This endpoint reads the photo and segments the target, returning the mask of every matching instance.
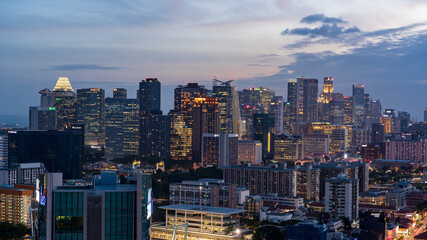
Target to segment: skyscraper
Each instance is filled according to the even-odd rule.
[[[362,128],[364,127],[365,115],[364,109],[365,103],[364,85],[360,84],[353,84],[353,107],[352,105],[353,111],[353,123],[355,127]]]
[[[219,133],[219,119],[218,104],[216,98],[210,97],[203,98],[194,98],[193,114],[192,135],[192,160],[197,162],[201,162],[201,147],[202,137],[204,133]]]
[[[329,101],[328,106],[329,110],[328,113],[329,117],[328,118],[329,122],[333,124],[337,124],[341,125],[345,124],[345,100],[343,95],[341,94],[334,94],[334,97]]]
[[[268,113],[275,114],[275,133],[278,134],[279,134],[283,133],[284,121],[284,106],[283,97],[281,96],[274,96],[271,101]]]
[[[302,77],[297,79],[297,104],[296,112],[297,110],[296,119],[297,122],[314,122],[318,121],[318,98],[317,100],[318,92],[318,79],[310,79]]]
[[[334,98],[333,93],[333,78],[331,77],[325,77],[324,79],[323,90],[321,94],[320,93],[319,110],[319,121],[322,122],[329,122],[329,115],[330,117],[329,110],[330,112],[329,102]]]
[[[349,96],[344,96],[344,123],[345,125],[349,125],[353,124],[353,97]]]
[[[56,110],[57,116],[57,129],[62,130],[66,128],[71,126],[76,125],[77,121],[76,112],[76,103],[77,99],[72,87],[67,77],[59,77],[52,94],[54,99],[54,106]]]
[[[84,125],[85,135],[85,145],[94,148],[99,149],[103,149],[105,146],[105,94],[104,89],[94,88],[88,88],[84,89],[77,89],[77,124]]]
[[[289,134],[291,133],[292,123],[296,121],[297,109],[297,82],[295,79],[291,79],[288,83],[287,94],[287,101],[284,105],[284,132],[288,133]]]
[[[40,107],[34,106],[29,108],[29,126],[30,130],[36,131],[37,130],[56,130],[56,124],[57,118],[56,109],[53,107]]]
[[[398,120],[400,123],[400,131],[402,132],[407,131],[408,128],[411,122],[410,121],[410,116],[409,112],[401,111],[399,111],[398,114]]]
[[[220,133],[218,134],[204,133],[202,137],[202,148],[201,146],[202,165],[204,167],[213,165],[221,168],[225,166],[233,166],[238,164],[238,135],[236,134]]]
[[[359,179],[351,178],[350,180],[344,173],[340,173],[337,177],[327,179],[325,187],[326,192],[325,195],[325,212],[331,213],[333,217],[345,217],[352,221],[358,219],[359,203],[358,204],[359,188]]]
[[[155,78],[146,78],[145,80],[141,80],[138,91],[139,105],[140,110],[139,111],[140,125],[139,130],[140,136],[139,151],[139,155],[143,157],[150,157],[151,148],[153,147],[153,144],[157,144],[156,140],[155,143],[151,137],[151,128],[152,130],[151,121],[153,115],[161,115],[162,113],[160,109],[161,97],[161,83]]]
[[[262,145],[262,156],[263,160],[272,159],[274,158],[274,143],[275,133],[274,135],[275,129],[275,114],[254,114],[253,127],[254,129],[253,140],[257,140],[261,141]]]
[[[113,91],[113,98],[118,99],[126,99],[127,97],[127,90],[123,88],[115,88]]]
[[[188,160],[192,158],[192,139],[191,137],[192,133],[192,129],[186,126],[183,115],[177,111],[171,110],[168,115],[170,116],[171,120],[171,133],[170,131],[171,137],[170,136],[171,145],[170,150],[171,158],[175,160]]]
[[[40,99],[40,107],[53,107],[54,105],[54,103],[53,92],[46,88],[39,91],[39,94],[41,94]]]
[[[218,102],[219,109],[220,127],[220,132],[227,133],[237,133],[240,137],[240,116],[239,99],[236,88],[234,85],[234,80],[231,80],[224,82],[217,79],[213,79],[213,92],[212,96],[216,98]]]

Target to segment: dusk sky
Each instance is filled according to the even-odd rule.
[[[68,77],[74,89],[95,87],[106,89],[106,96],[112,96],[112,89],[118,87],[127,88],[129,97],[134,97],[139,81],[147,77],[157,77],[162,84],[162,109],[165,114],[173,107],[173,89],[176,85],[197,82],[211,88],[213,74],[223,81],[235,76],[238,89],[264,86],[285,97],[288,80],[301,76],[317,78],[321,84],[325,76],[334,76],[335,91],[351,96],[351,86],[355,83],[365,84],[365,92],[370,93],[373,98],[381,100],[383,108],[394,108],[398,111],[409,111],[412,117],[422,121],[423,111],[427,104],[427,1],[405,0],[346,1],[264,0],[217,0],[213,1],[193,0],[165,0],[144,1],[110,0],[75,0],[71,1],[21,0],[21,1],[0,1],[0,115],[18,115],[27,117],[29,106],[39,105],[39,90],[46,88],[52,89],[60,76]]]

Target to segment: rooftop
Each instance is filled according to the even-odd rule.
[[[178,205],[174,205],[162,206],[158,208],[167,210],[184,211],[188,211],[202,213],[209,213],[223,215],[229,215],[242,213],[247,212],[244,210],[228,208],[216,207],[199,206],[183,204],[176,204]]]

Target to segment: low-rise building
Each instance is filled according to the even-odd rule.
[[[22,189],[12,185],[2,186],[0,189],[0,222],[9,222],[17,224],[17,223],[21,223],[29,227],[31,226],[31,218],[30,213],[33,191],[28,189]]]

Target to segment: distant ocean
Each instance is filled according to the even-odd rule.
[[[24,127],[28,127],[28,116],[22,115],[0,115],[0,122],[1,126],[12,126],[21,128]]]

